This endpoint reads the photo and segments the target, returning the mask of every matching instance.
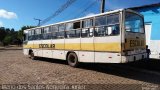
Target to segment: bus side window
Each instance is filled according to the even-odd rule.
[[[35,30],[29,30],[29,40],[32,41],[30,40],[35,40],[35,37],[34,39],[35,36],[34,37],[35,34]]]
[[[112,33],[112,27],[108,27],[107,30],[108,28],[108,35],[111,35]]]
[[[24,35],[23,39],[24,41],[28,41],[28,35],[29,37],[28,32],[27,30],[25,33],[24,31]]]
[[[78,30],[74,30],[66,31],[66,36],[64,37],[69,38],[79,38],[80,36],[81,30],[77,29]]]
[[[82,21],[82,26],[81,37],[92,37],[93,35],[93,30],[94,32],[93,25],[93,19],[87,19]]]
[[[108,34],[109,35],[118,35],[120,33],[120,29],[119,24],[120,26],[119,21],[119,14],[115,14],[111,15],[108,15],[107,18]]]
[[[56,33],[58,39],[63,39],[65,35],[65,32],[63,31],[59,32]]]
[[[40,28],[40,35],[39,36],[40,40],[41,40],[45,39],[43,37],[44,32],[44,28]]]
[[[55,26],[51,26],[52,38],[53,39],[57,39],[58,27],[58,25],[53,25]]]
[[[118,35],[120,33],[119,26],[120,25],[112,25],[114,26],[110,26],[106,29],[108,29],[108,35]]]
[[[66,33],[65,37],[68,38],[79,38],[80,36],[81,29],[80,28],[80,21],[76,21],[76,22],[67,23],[66,26],[66,31],[65,29]]]
[[[99,16],[95,18],[95,27],[94,36],[99,37],[108,35],[107,32],[107,27],[106,24],[107,26],[106,22],[107,24],[106,19],[107,21],[106,17],[107,18],[104,14],[103,16]]]
[[[37,39],[36,34],[36,30],[33,30],[33,36],[32,34],[33,40],[36,40]]]
[[[28,33],[28,39],[30,42],[31,38],[31,30],[29,30]]]
[[[96,17],[95,22],[95,26],[105,26],[107,22],[106,21],[106,16],[104,15],[102,16],[100,16]]]
[[[40,40],[41,38],[40,37],[41,31],[40,27],[39,29],[35,29],[35,33],[34,37],[35,35],[35,40]]]
[[[81,36],[82,37],[89,37],[89,29],[82,29]]]
[[[38,36],[36,28],[34,31],[34,35],[32,36],[34,36],[34,40],[37,40],[38,39],[37,34]]]
[[[38,36],[37,40],[39,40],[43,39],[42,36],[42,29],[40,28],[41,29],[37,29],[37,35],[38,33],[37,38]]]
[[[44,30],[43,39],[52,39],[52,34],[50,29],[52,28],[48,27],[45,27]]]
[[[107,26],[102,26],[100,27],[96,27],[94,33],[95,36],[104,36],[108,35],[108,31],[106,27]]]
[[[65,24],[60,24],[58,28],[58,33],[56,34],[58,39],[63,39],[65,35],[65,31],[64,33],[65,28]]]
[[[95,28],[94,35],[98,37],[112,35],[118,35],[120,33],[119,24],[119,14],[111,14],[113,15],[108,15],[100,16],[96,17],[95,22]]]

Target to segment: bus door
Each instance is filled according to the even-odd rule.
[[[28,42],[27,42],[25,46],[24,44],[24,48],[27,48],[28,49],[28,53],[29,55],[29,50],[33,50],[34,53],[34,30],[29,30],[28,33]]]
[[[52,40],[51,42],[52,37],[52,33],[51,32],[50,27],[44,27],[42,31],[43,31],[43,40],[41,42],[40,46],[38,47],[40,47],[42,51],[42,55],[43,57],[52,58],[52,49],[53,45],[52,47]]]
[[[65,31],[65,24],[62,24],[58,25],[54,25],[50,28],[52,28],[51,32],[52,30],[52,58],[56,58],[60,59],[65,60],[65,56],[64,45],[65,39],[64,38],[65,34],[64,29]]]
[[[29,51],[28,48],[29,50],[28,45],[28,41],[29,43],[28,36],[29,35],[28,31],[24,31],[23,46],[23,51],[24,55],[28,55],[30,53],[28,53]]]
[[[42,39],[41,29],[35,29],[35,32],[33,44],[34,52],[35,56],[39,56],[42,57],[42,48],[39,46],[43,43],[42,42],[41,38]]]

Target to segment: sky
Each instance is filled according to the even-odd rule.
[[[38,23],[39,22],[33,19],[35,18],[43,20],[48,17],[50,16],[57,10],[66,2],[69,0],[0,0],[0,27],[13,28],[16,30],[20,30],[21,26],[27,26],[25,25],[36,26]],[[54,18],[47,23],[45,24],[52,24],[58,22],[69,20],[89,15],[100,13],[100,0],[76,0],[74,3],[59,15]],[[112,10],[126,8],[139,6],[157,3],[160,3],[160,0],[106,0],[105,6],[105,10]],[[93,5],[84,12],[81,11],[83,11],[91,4]],[[93,2],[97,1],[96,2],[96,3]],[[92,4],[93,3],[95,4]]]

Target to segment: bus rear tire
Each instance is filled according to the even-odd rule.
[[[73,67],[78,67],[79,64],[77,55],[74,53],[69,53],[67,57],[67,61],[70,66]]]

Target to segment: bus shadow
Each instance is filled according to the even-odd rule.
[[[17,51],[22,50],[24,49],[5,49],[5,51],[9,51],[12,50],[10,51],[14,50]]]
[[[150,60],[146,61],[139,61],[131,63],[123,64],[101,64],[85,63],[81,63],[78,68],[88,70],[98,71],[97,72],[109,74],[118,76],[123,77],[130,79],[141,81],[147,82],[149,83],[160,84],[160,61],[158,60]],[[53,63],[62,64],[67,65],[66,61],[50,59],[46,58],[39,58],[40,61],[43,61]],[[152,73],[152,72],[156,72],[157,73]]]
[[[0,51],[9,51],[12,50],[10,51],[15,50],[15,51],[24,50],[22,48],[6,48],[4,49],[0,49]]]
[[[151,60],[147,61],[139,61],[131,63],[123,64],[83,64],[81,67],[81,68],[86,69],[92,70],[103,73],[114,75],[127,78],[130,79],[141,81],[147,82],[149,83],[160,84],[160,60]]]
[[[126,66],[130,66],[139,68],[146,69],[152,71],[160,72],[160,60],[156,59],[151,59],[149,60],[144,60],[131,63],[127,64],[126,65]]]
[[[37,57],[36,60],[41,61],[52,63],[61,64],[67,65],[67,62],[63,60],[55,59],[45,58],[41,57]]]
[[[4,52],[4,50],[0,50],[0,52]]]

